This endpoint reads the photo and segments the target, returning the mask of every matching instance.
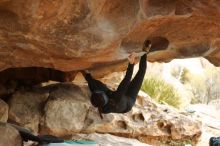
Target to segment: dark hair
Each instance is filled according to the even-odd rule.
[[[216,146],[220,145],[220,137],[211,137],[209,141],[209,146]]]
[[[93,106],[98,107],[102,107],[107,104],[108,100],[108,98],[104,91],[94,91],[91,96],[91,102]]]

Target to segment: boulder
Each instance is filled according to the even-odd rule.
[[[97,0],[88,1],[76,0],[54,0],[53,2],[32,0],[28,1],[24,0],[15,1],[9,0],[0,0],[0,71],[11,68],[27,69],[25,67],[36,68],[43,72],[45,68],[66,72],[71,72],[74,76],[77,71],[86,69],[97,70],[94,74],[100,77],[108,73],[126,69],[125,60],[129,53],[133,51],[140,52],[144,40],[149,39],[153,42],[153,52],[149,54],[148,60],[152,62],[157,61],[167,62],[175,58],[184,58],[202,56],[206,58],[217,66],[220,66],[220,24],[220,4],[218,0],[198,0],[194,1],[186,0],[141,0],[137,1],[131,0],[105,0],[101,1]],[[30,73],[23,76],[24,80],[34,75]],[[42,73],[39,78],[44,78]]]
[[[6,123],[0,123],[0,146],[22,146],[22,139],[19,133],[15,128],[11,126]]]
[[[40,89],[30,89],[28,90],[20,90],[15,93],[9,101],[9,107],[10,105],[9,114],[9,121],[13,123],[18,123],[22,126],[29,129],[34,132],[36,133],[38,132],[41,114],[45,103],[49,95],[49,91],[48,90]]]
[[[4,102],[4,101],[0,99],[0,122],[7,122],[8,118],[8,112],[9,108],[8,104]]]
[[[143,142],[153,144],[160,144],[160,141],[164,141],[169,143],[171,141],[185,141],[189,140],[193,142],[191,143],[197,142],[200,137],[202,128],[202,124],[200,121],[192,119],[188,117],[181,114],[175,109],[165,105],[160,105],[155,102],[145,95],[143,95],[138,97],[135,105],[129,113],[123,114],[114,114],[104,115],[104,120],[100,119],[97,111],[92,111],[88,114],[87,118],[83,132],[98,132],[103,133],[105,132],[112,133],[115,135],[120,135],[126,137],[132,137],[137,139]]]
[[[44,110],[44,114],[41,123],[41,133],[49,133],[61,136],[70,135],[73,133],[77,133],[81,131],[84,125],[85,120],[89,109],[89,102],[88,104],[89,99],[78,86],[71,84],[63,84],[61,85],[57,85],[55,89],[50,91],[50,95],[48,101],[45,105]]]

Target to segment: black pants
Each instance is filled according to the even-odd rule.
[[[147,58],[147,54],[145,54],[141,57],[139,65],[139,69],[132,81],[130,81],[132,76],[134,64],[129,64],[127,69],[126,74],[124,78],[121,82],[116,91],[112,91],[104,84],[101,82],[95,79],[88,73],[85,75],[85,79],[87,80],[89,88],[90,88],[91,92],[98,90],[100,91],[100,90],[108,93],[110,92],[114,92],[114,94],[116,98],[120,98],[123,94],[127,96],[127,97],[136,98],[137,95],[141,87],[146,71],[147,64],[146,60]],[[111,98],[110,96],[109,98]]]
[[[37,136],[31,133],[31,131],[29,131],[29,130],[17,125],[11,124],[9,124],[13,127],[18,130],[20,135],[22,138],[22,140],[26,142],[31,141],[39,142],[40,144],[53,143],[60,143],[64,142],[64,140],[54,136],[50,135],[45,135]]]
[[[137,73],[131,82],[126,93],[127,96],[130,97],[136,98],[137,95],[141,87],[146,71],[147,65],[147,60],[146,62],[147,56],[147,54],[144,54],[141,58],[139,64],[139,69]]]

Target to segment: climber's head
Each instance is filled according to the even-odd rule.
[[[108,100],[108,98],[105,92],[103,91],[94,91],[92,94],[91,99],[91,103],[92,101],[93,106],[98,107],[102,107],[107,104]]]

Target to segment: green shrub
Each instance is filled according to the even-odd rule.
[[[183,85],[184,84],[189,80],[188,76],[189,74],[189,70],[188,69],[184,67],[181,72],[180,81]]]
[[[161,79],[160,79],[153,77],[148,77],[150,78],[146,78],[143,83],[141,89],[142,90],[147,93],[150,97],[154,99],[160,103],[163,103],[168,104],[172,106],[177,108],[179,107],[181,102],[180,101],[180,97],[173,87],[173,86],[165,82]]]

